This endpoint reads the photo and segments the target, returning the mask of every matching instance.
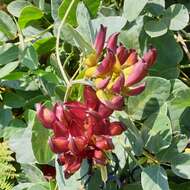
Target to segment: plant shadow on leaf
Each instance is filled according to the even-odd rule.
[[[182,133],[185,134],[190,138],[190,126],[189,119],[190,111],[190,107],[187,107],[182,113],[179,119],[180,127]]]

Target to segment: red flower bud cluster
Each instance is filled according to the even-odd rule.
[[[144,54],[143,58],[139,58],[136,50],[132,49],[128,49],[121,44],[117,46],[117,41],[119,33],[115,33],[111,35],[108,39],[106,46],[106,51],[105,56],[103,51],[105,42],[107,28],[101,25],[100,30],[98,33],[94,44],[95,52],[86,57],[84,62],[87,67],[85,72],[85,76],[93,80],[95,84],[97,91],[96,93],[101,102],[105,104],[108,107],[112,109],[118,110],[122,108],[124,101],[124,96],[132,96],[137,95],[143,91],[145,87],[145,83],[138,84],[148,73],[149,68],[154,64],[157,56],[157,52],[155,48],[150,48],[148,52]]]
[[[108,117],[112,114],[113,110],[107,107],[102,103],[99,100],[96,95],[96,92],[89,86],[85,86],[84,91],[84,104],[76,101],[72,102],[67,102],[63,104],[57,102],[51,110],[38,103],[37,105],[37,116],[40,121],[43,125],[45,127],[52,130],[54,135],[50,138],[49,143],[51,148],[54,153],[58,154],[58,161],[62,166],[63,164],[65,169],[64,171],[66,179],[69,177],[79,169],[84,158],[90,159],[94,164],[105,165],[107,162],[107,158],[105,153],[112,150],[114,146],[112,142],[112,136],[119,135],[125,130],[124,125],[120,122],[110,122]]]

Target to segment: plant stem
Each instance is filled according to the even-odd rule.
[[[123,145],[124,150],[127,152],[130,157],[141,169],[141,170],[145,169],[143,167],[138,161],[135,157],[131,152],[131,148]]]
[[[57,36],[56,45],[56,56],[58,65],[61,73],[66,84],[67,85],[71,85],[68,83],[70,83],[65,71],[63,68],[60,58],[59,49],[59,44],[61,32],[61,30],[67,18],[67,16],[68,16],[71,9],[74,4],[75,0],[72,0],[62,20],[58,28]]]

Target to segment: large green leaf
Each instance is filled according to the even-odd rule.
[[[92,24],[89,13],[87,9],[84,4],[85,3],[80,2],[77,7],[77,21],[79,26],[78,30],[79,30],[82,35],[83,33],[84,38],[88,40],[92,45],[94,42],[95,37],[94,32],[92,25]]]
[[[184,154],[179,154],[174,157],[173,156],[172,163],[172,171],[177,175],[181,177],[186,179],[190,179],[190,154],[188,154],[182,153]]]
[[[170,146],[172,139],[172,130],[170,121],[167,115],[167,109],[165,113],[161,112],[153,114],[145,121],[144,126],[148,128],[145,136],[146,136],[145,139],[144,138],[146,144],[145,145],[148,150],[154,153],[157,153],[166,148]]]
[[[158,190],[169,190],[169,187],[167,179],[167,175],[165,171],[161,166],[157,165],[153,165],[153,166],[146,167],[142,172],[141,177],[141,182],[143,189],[144,190],[153,190],[151,189]]]
[[[18,55],[19,51],[18,46],[14,45],[6,44],[2,46],[0,46],[0,65],[6,65],[6,64],[16,60],[18,57]]]
[[[174,131],[180,131],[190,136],[190,127],[188,115],[190,114],[190,107],[189,109],[190,101],[190,95],[189,97],[190,90],[186,88],[187,89],[183,88],[185,89],[177,90],[179,91],[175,93],[175,97],[168,102],[169,108],[170,117],[172,122],[172,127]]]
[[[133,24],[128,27],[123,31],[122,30],[119,36],[119,40],[128,48],[135,48],[140,54],[142,49],[143,51],[144,49],[144,45],[145,45],[147,40],[145,35],[146,35],[143,28],[144,26],[144,20],[142,16],[139,16],[133,23]],[[142,41],[142,43],[140,42]],[[141,39],[142,37],[142,40]]]
[[[16,1],[12,1],[9,5],[8,3],[7,9],[9,12],[10,13],[14,16],[17,17],[19,17],[21,12],[23,8],[29,5],[31,5],[31,3],[25,0],[14,0]]]
[[[14,23],[12,19],[8,14],[3,11],[0,10],[0,31],[4,33],[8,38],[13,39],[15,38],[17,32],[17,28],[15,23]]]
[[[144,28],[145,26],[145,30],[147,34],[151,37],[156,37],[161,36],[167,33],[168,29],[168,27],[166,19],[162,18],[158,20],[151,20],[146,22]]]
[[[19,64],[19,62],[17,61],[13,62],[11,62],[7,64],[1,68],[0,69],[0,79],[6,76],[16,69]]]
[[[34,183],[43,182],[43,181],[45,182],[46,181],[43,174],[41,170],[34,165],[30,164],[21,164],[21,169],[22,171],[25,175],[27,179],[27,182]]]
[[[171,88],[170,81],[169,81],[165,79],[157,77],[148,77],[145,79],[146,83],[146,87],[144,91],[139,95],[137,96],[129,97],[128,102],[128,112],[133,118],[138,119],[138,120],[147,118],[149,115],[153,113],[158,111],[159,109],[168,98],[170,94],[170,86]],[[159,97],[158,95],[159,93]]]
[[[53,156],[52,150],[51,152],[48,142],[48,140],[50,135],[50,131],[43,127],[39,121],[35,117],[34,127],[33,125],[32,132],[32,146],[34,154],[34,155],[36,159],[39,163],[43,163],[43,164],[47,163],[52,160]]]
[[[21,29],[25,28],[30,22],[41,19],[43,16],[43,12],[39,9],[37,7],[31,6],[27,6],[23,8],[18,19],[18,23]]]
[[[139,15],[145,6],[148,1],[149,0],[125,0],[124,3],[124,14],[123,12],[124,16],[128,19],[127,20],[131,22],[132,21],[136,19]]]
[[[122,111],[118,111],[114,113],[116,118],[118,119],[126,125],[127,129],[125,133],[133,150],[136,155],[141,155],[141,154],[143,150],[144,143],[140,133],[139,132],[135,125],[130,118],[126,113],[127,112]]]
[[[12,119],[12,113],[10,109],[0,108],[0,128],[3,128],[9,125],[9,124]]]
[[[181,48],[174,38],[173,34],[168,32],[168,33],[162,36],[155,38],[153,38],[149,39],[149,43],[153,45],[157,50],[158,51],[158,55],[157,60],[155,64],[150,70],[151,75],[154,75],[162,77],[169,79],[173,79],[178,77],[179,73],[179,71],[177,67],[177,64],[182,60],[183,56],[183,52]]]
[[[165,4],[165,0],[149,0],[146,6],[146,10],[150,12],[153,16],[159,16],[164,12]]]
[[[32,70],[36,70],[37,69],[39,64],[38,59],[38,55],[34,47],[32,45],[27,47],[26,48],[23,53],[23,56],[21,62],[22,64]]]
[[[167,9],[165,15],[163,15],[170,18],[170,24],[169,28],[170,30],[174,30],[176,31],[181,30],[186,27],[189,21],[189,14],[187,8],[182,4],[174,4],[172,5]]]
[[[92,24],[94,29],[94,31],[98,31],[100,27],[100,24],[104,24],[102,25],[107,26],[107,37],[114,33],[115,32],[120,32],[123,27],[125,26],[126,22],[127,22],[125,18],[120,16],[110,16],[108,17],[99,17],[95,19],[92,20]]]
[[[3,98],[4,104],[10,107],[15,108],[19,108],[23,107],[25,103],[25,99],[21,96],[17,94],[12,92],[7,92],[9,93],[5,93],[3,96]]]

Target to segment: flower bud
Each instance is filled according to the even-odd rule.
[[[148,67],[147,63],[143,60],[139,60],[134,66],[131,73],[129,75],[125,81],[125,86],[129,86],[128,87],[133,85],[139,82],[147,75],[148,71]]]
[[[106,35],[107,27],[104,27],[101,23],[100,28],[100,29],[96,37],[95,41],[94,46],[96,50],[97,56],[100,56],[101,52],[102,53],[104,46]]]
[[[102,76],[109,73],[109,71],[110,73],[112,69],[115,62],[115,57],[112,51],[110,50],[108,50],[108,52],[106,56],[103,60],[101,64],[99,66],[98,64],[97,70],[95,76]]]
[[[41,123],[42,123],[44,127],[51,129],[52,127],[52,125],[56,118],[55,119],[55,114],[50,110],[47,108],[46,108],[40,104],[36,104],[37,116],[37,117]]]
[[[106,163],[106,158],[103,152],[99,150],[95,150],[94,152],[93,159],[95,163],[95,164],[106,165],[107,161]]]
[[[119,33],[115,33],[111,35],[108,40],[107,45],[106,47],[111,50],[112,50],[114,54],[116,53],[117,45],[117,41]]]
[[[144,54],[143,59],[148,65],[148,67],[152,66],[154,64],[156,60],[157,54],[157,50],[155,48],[151,48],[151,50],[150,48],[148,52]]]
[[[133,65],[138,62],[138,56],[136,50],[132,49],[132,51],[131,49],[127,59],[123,65],[122,64],[122,68],[125,68],[129,66]]]
[[[117,56],[121,65],[123,65],[128,57],[129,55],[129,53],[127,49],[122,45],[118,47],[117,50]]]
[[[109,134],[112,136],[120,135],[125,129],[125,127],[123,123],[119,122],[114,122],[110,123],[110,124],[108,128]]]
[[[90,78],[94,77],[97,69],[97,66],[92,66],[94,67],[90,67],[85,70],[85,75],[84,73],[85,77]]]
[[[99,99],[97,98],[95,90],[90,86],[87,86],[87,84],[84,88],[84,102],[87,106],[87,107],[92,109],[95,110],[96,110],[96,107],[97,109],[99,103]]]
[[[89,67],[95,66],[97,63],[97,57],[95,53],[92,53],[86,57],[84,61],[84,64],[88,66]]]
[[[145,83],[139,85],[138,86],[132,87],[129,88],[127,93],[125,93],[129,96],[134,96],[139,94],[144,91],[145,87]]]
[[[98,111],[99,115],[103,118],[107,118],[108,117],[113,113],[113,109],[111,109],[106,106],[102,103],[100,103]]]
[[[49,141],[49,143],[51,150],[55,153],[62,153],[66,151],[68,151],[68,143],[69,143],[67,139],[68,138],[62,137],[51,137]]]
[[[97,136],[95,141],[97,141],[95,143],[96,147],[102,150],[110,150],[114,148],[114,146],[111,138],[106,136]]]
[[[108,85],[110,78],[110,76],[109,76],[105,78],[98,78],[95,80],[95,84],[97,89],[102,89],[106,88],[107,84]]]
[[[77,155],[83,151],[88,144],[87,139],[85,137],[79,136],[77,137],[70,137],[69,140],[69,146],[68,144],[69,149],[72,153]]]
[[[118,76],[114,82],[113,86],[112,87],[112,91],[116,93],[120,93],[123,87],[125,82],[125,78],[123,73],[121,73],[119,77]]]

